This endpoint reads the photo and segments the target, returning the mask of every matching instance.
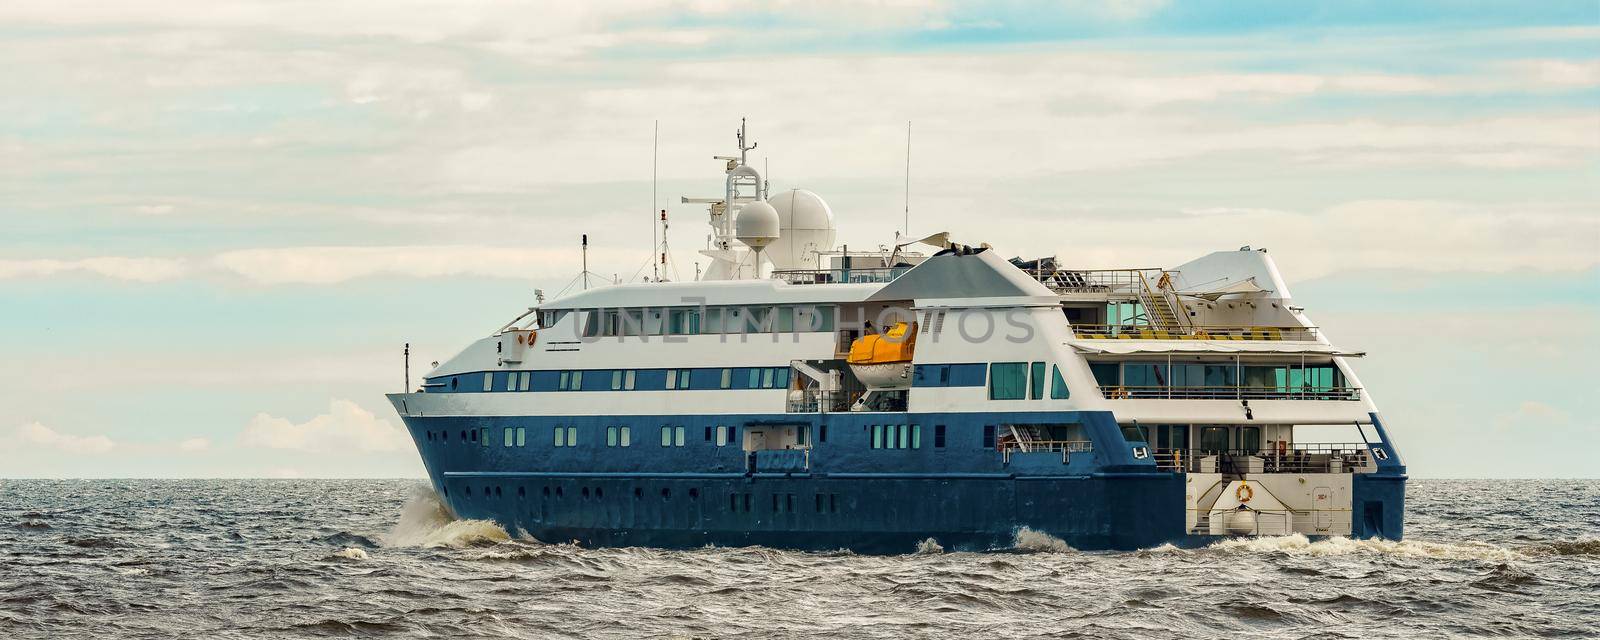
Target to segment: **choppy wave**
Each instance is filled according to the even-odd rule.
[[[1343,537],[1336,537],[1312,541],[1301,533],[1285,536],[1228,539],[1211,545],[1208,549],[1225,552],[1270,553],[1311,556],[1336,556],[1356,554],[1374,554],[1450,560],[1466,560],[1496,562],[1510,562],[1525,557],[1516,551],[1491,544],[1476,542],[1442,543],[1410,540],[1396,541],[1377,539],[1356,540]]]
[[[1012,547],[1016,550],[1034,552],[1063,553],[1075,551],[1067,543],[1056,537],[1023,526],[1016,531]]]
[[[938,543],[936,539],[931,537],[925,539],[918,544],[915,553],[920,554],[936,554],[945,552],[944,547]]]
[[[485,520],[458,520],[453,518],[448,509],[431,489],[420,486],[413,488],[395,525],[382,539],[385,546],[396,547],[459,547],[507,542],[511,539],[508,533],[494,522]]]
[[[429,490],[410,481],[23,481],[10,495],[29,495],[26,505],[0,502],[0,605],[0,638],[84,640],[103,637],[595,637],[959,638],[1048,637],[1140,638],[1327,637],[1591,637],[1600,611],[1600,587],[1594,580],[1600,548],[1600,483],[1412,482],[1405,542],[1307,538],[1300,536],[1233,540],[1191,550],[1168,545],[1130,553],[1081,553],[1042,532],[1023,529],[1004,553],[940,553],[938,540],[926,541],[908,556],[860,556],[848,552],[804,553],[758,547],[667,550],[545,544],[486,522],[455,520]]]

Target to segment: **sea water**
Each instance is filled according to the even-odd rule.
[[[1600,481],[1411,481],[1405,541],[1309,540],[1302,536],[1231,540],[1193,551],[1166,546],[1130,553],[1080,552],[1041,532],[1019,530],[1012,548],[990,553],[948,553],[932,538],[902,556],[788,552],[764,548],[592,549],[532,538],[485,521],[453,521],[431,492],[417,481],[293,480],[0,481],[0,638],[299,638],[303,637],[484,638],[1020,638],[1043,637],[1142,638],[1600,637]]]

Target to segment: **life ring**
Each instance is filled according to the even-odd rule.
[[[1247,483],[1242,483],[1236,488],[1235,495],[1236,499],[1241,503],[1248,503],[1253,497],[1253,490]]]

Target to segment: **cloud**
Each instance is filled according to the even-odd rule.
[[[202,452],[208,450],[211,444],[209,439],[201,437],[196,437],[183,440],[178,442],[176,446],[178,450],[186,452]]]
[[[388,275],[416,277],[463,276],[507,278],[560,277],[573,262],[577,249],[528,249],[482,246],[389,246],[385,247],[295,247],[230,251],[215,256],[213,263],[225,270],[261,284],[331,284],[369,276]],[[624,264],[638,260],[639,256],[610,250],[590,250],[593,264]]]
[[[175,279],[187,273],[186,263],[180,259],[145,257],[102,256],[98,257],[65,260],[61,259],[0,259],[0,279],[42,277],[61,274],[86,273],[119,280],[149,283]]]
[[[348,400],[336,399],[330,402],[330,411],[300,423],[262,413],[257,414],[247,425],[239,437],[240,445],[247,447],[294,450],[316,453],[343,453],[352,451],[373,452],[392,452],[409,450],[413,443],[407,433]]]
[[[1527,400],[1520,403],[1515,411],[1498,415],[1494,420],[1495,427],[1500,430],[1515,429],[1536,429],[1545,430],[1574,424],[1572,413],[1544,402],[1533,400]]]
[[[13,437],[20,449],[26,447],[32,447],[76,454],[102,454],[110,452],[117,446],[115,442],[105,435],[79,436],[61,433],[35,421],[18,427],[15,431]]]

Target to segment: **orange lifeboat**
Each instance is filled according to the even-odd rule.
[[[911,385],[911,369],[917,331],[915,323],[898,322],[881,334],[871,334],[860,337],[852,343],[847,361],[856,377],[870,389],[893,389],[906,388]]]

